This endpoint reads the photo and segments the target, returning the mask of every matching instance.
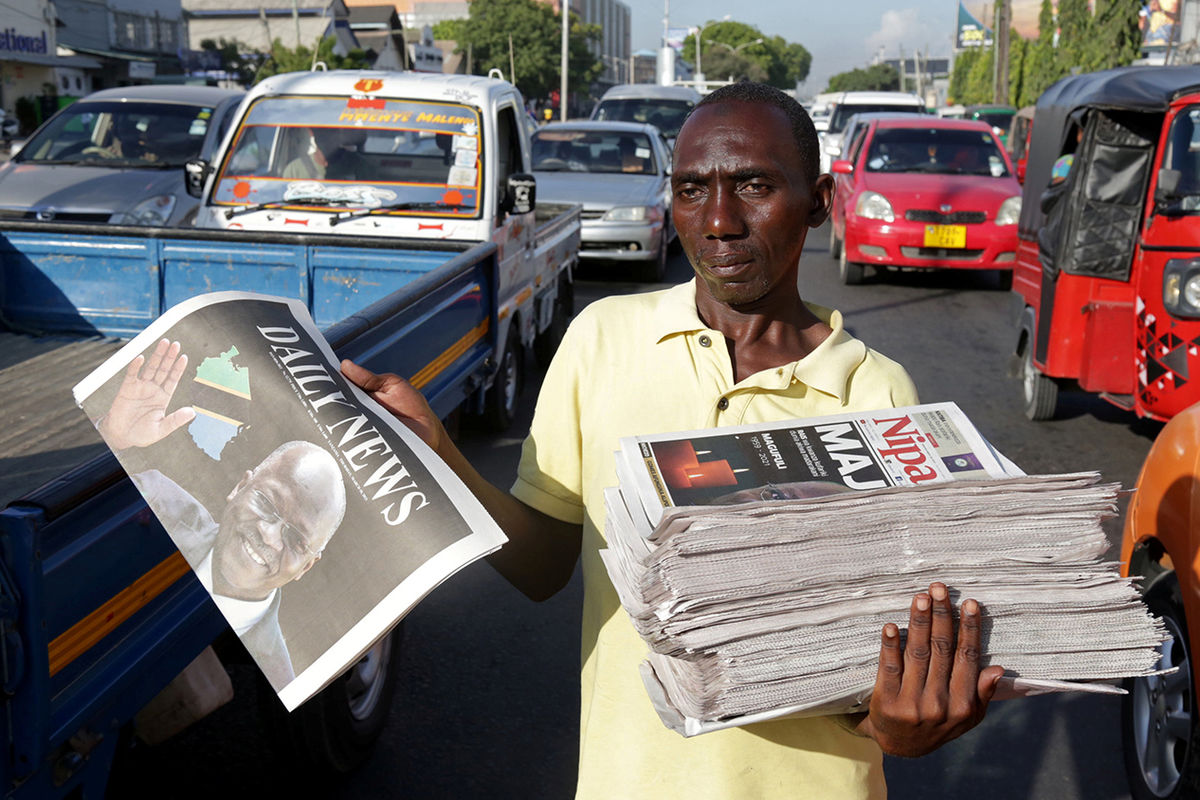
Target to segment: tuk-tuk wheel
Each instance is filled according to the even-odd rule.
[[[1033,363],[1033,344],[1031,339],[1026,345],[1022,367],[1024,410],[1025,416],[1029,419],[1035,421],[1050,420],[1055,414],[1057,405],[1058,385],[1051,379],[1042,374]]]
[[[1122,734],[1124,758],[1131,794],[1135,800],[1180,800],[1200,795],[1200,739],[1196,732],[1197,717],[1186,623],[1177,581],[1173,575],[1156,582],[1145,597],[1148,610],[1163,621],[1170,638],[1159,646],[1160,661],[1156,668],[1166,670],[1176,666],[1179,670],[1171,674],[1127,679],[1124,687],[1129,693],[1122,698]]]
[[[829,249],[830,257],[836,259],[840,257],[842,249],[842,241],[837,237],[836,228],[831,217],[828,222],[830,230],[830,234]]]
[[[848,261],[845,248],[842,245],[839,249],[839,274],[843,284],[849,286],[862,284],[865,276],[865,269],[864,265]]]

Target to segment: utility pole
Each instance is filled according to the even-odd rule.
[[[1010,0],[997,0],[996,9],[993,60],[993,103],[1004,105],[1009,104],[1009,83],[1008,79],[1009,65]]]
[[[560,95],[559,101],[560,105],[560,120],[564,122],[567,120],[568,90],[569,36],[569,0],[560,0],[560,4],[562,20],[561,45],[561,72]]]
[[[900,74],[899,90],[903,92],[907,91],[906,86],[906,63],[903,45],[898,45],[899,57],[899,76]]]

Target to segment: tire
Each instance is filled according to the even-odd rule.
[[[484,423],[490,432],[499,433],[506,431],[512,424],[518,406],[524,379],[524,351],[519,341],[519,332],[515,322],[509,331],[505,347],[493,385],[489,388],[485,397]]]
[[[839,248],[839,274],[843,284],[848,286],[859,285],[863,283],[865,276],[865,267],[861,264],[848,261],[846,251],[844,245]]]
[[[1022,361],[1023,408],[1025,416],[1032,421],[1040,421],[1052,419],[1056,413],[1058,394],[1058,385],[1051,379],[1042,374],[1033,363],[1033,334],[1028,337]]]
[[[555,297],[551,322],[546,329],[536,336],[533,347],[534,356],[539,367],[544,370],[548,367],[569,324],[574,312],[574,286],[564,273],[560,277]]]
[[[385,727],[397,684],[402,627],[397,626],[354,665],[319,693],[288,715],[275,697],[269,695],[265,700],[273,705],[274,728],[279,735],[276,740],[285,746],[283,755],[305,773],[318,777],[335,776],[353,771],[368,758]],[[264,693],[274,694],[263,681]]]
[[[830,233],[829,242],[829,251],[831,258],[839,259],[842,253],[842,241],[838,239],[835,226],[832,217],[829,220]]]
[[[1178,800],[1200,796],[1200,737],[1197,730],[1197,716],[1186,622],[1177,581],[1173,575],[1158,580],[1144,597],[1149,611],[1162,620],[1170,636],[1160,647],[1161,660],[1158,669],[1179,668],[1171,675],[1127,679],[1124,684],[1128,694],[1122,698],[1122,735],[1125,766],[1132,797],[1136,800]]]
[[[664,225],[661,234],[657,254],[654,260],[639,265],[638,271],[640,280],[649,283],[658,283],[663,281],[666,273],[668,254],[668,242],[666,225]]]

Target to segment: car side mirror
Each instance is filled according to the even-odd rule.
[[[213,168],[207,161],[198,158],[189,160],[184,164],[186,192],[190,195],[197,198],[202,198],[205,183]]]
[[[839,159],[832,162],[830,169],[833,174],[844,174],[846,175],[853,174],[854,170],[853,164],[848,160],[843,160]]]
[[[506,195],[500,207],[503,212],[519,215],[527,214],[533,211],[536,205],[536,180],[532,174],[522,173],[514,173],[507,178]]]
[[[1158,172],[1155,192],[1154,197],[1156,202],[1161,204],[1177,197],[1177,192],[1182,174],[1180,170],[1161,168]]]

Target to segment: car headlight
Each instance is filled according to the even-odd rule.
[[[623,222],[634,222],[653,221],[661,218],[661,211],[655,206],[618,206],[612,208],[603,215],[602,219],[606,221]]]
[[[1171,259],[1166,262],[1163,280],[1163,300],[1165,308],[1176,317],[1200,317],[1200,259]]]
[[[996,215],[995,224],[999,226],[1016,224],[1019,219],[1021,208],[1022,196],[1014,196],[1006,199],[1001,205]]]
[[[876,192],[867,191],[860,195],[856,204],[855,213],[859,216],[869,219],[881,220],[887,222],[894,222],[894,216],[893,207],[886,197]]]
[[[129,211],[122,214],[113,215],[113,224],[153,226],[164,226],[170,217],[176,203],[176,196],[164,194],[151,197],[139,203]]]
[[[827,155],[834,156],[839,156],[841,153],[840,141],[827,141],[824,145],[824,151]]]

